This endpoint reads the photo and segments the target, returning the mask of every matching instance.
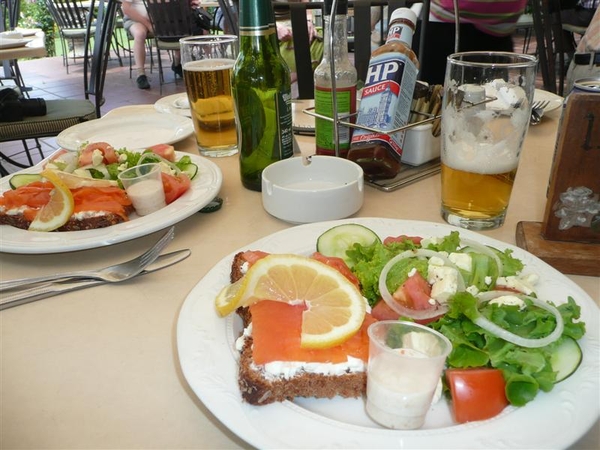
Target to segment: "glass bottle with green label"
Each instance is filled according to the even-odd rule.
[[[356,113],[356,98],[357,72],[348,55],[347,28],[347,20],[348,0],[338,0],[335,13],[333,15],[333,38],[331,42],[331,35],[332,31],[331,22],[332,0],[325,0],[325,6],[324,29],[325,33],[323,59],[314,72],[315,90],[315,112],[322,115],[333,118],[335,109],[339,119],[346,121],[354,120],[349,115]],[[344,126],[338,126],[336,137],[335,122],[317,118],[315,123],[316,143],[316,153],[323,155],[335,155],[336,150],[335,141],[337,136],[339,144],[337,156],[345,157],[349,149],[351,136],[351,128]],[[332,63],[334,68],[334,78],[331,72]],[[335,88],[335,99],[333,94]]]
[[[238,143],[240,158],[240,168],[242,183],[248,189],[261,191],[261,173],[269,164],[293,156],[293,147],[290,70],[280,55],[273,10],[270,0],[239,0],[239,43],[240,51],[233,70],[232,90],[236,108],[238,130]]]

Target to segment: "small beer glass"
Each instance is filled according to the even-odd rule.
[[[233,66],[238,54],[238,36],[222,35],[205,35],[184,38],[180,39],[181,57],[185,84],[193,121],[198,149],[201,155],[213,157],[229,156],[237,153],[237,132],[231,88],[231,78]]]
[[[441,127],[441,139],[442,217],[450,224],[468,229],[483,230],[498,228],[503,224],[517,170],[523,142],[528,129],[534,92],[537,59],[533,56],[501,52],[467,52],[453,54],[448,57],[445,78]]]

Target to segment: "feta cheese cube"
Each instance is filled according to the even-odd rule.
[[[471,272],[472,268],[472,259],[470,255],[466,253],[451,253],[448,257],[451,262],[461,269],[466,271]]]

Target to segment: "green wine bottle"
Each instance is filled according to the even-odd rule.
[[[232,89],[235,104],[239,130],[238,146],[240,151],[240,168],[242,184],[248,189],[261,191],[261,173],[269,164],[293,156],[293,147],[290,70],[280,54],[272,5],[270,0],[239,0],[239,35],[240,51],[233,70]]]

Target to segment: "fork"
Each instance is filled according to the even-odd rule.
[[[49,275],[40,277],[16,279],[0,282],[0,292],[6,290],[46,281],[50,281],[72,279],[94,279],[112,283],[120,282],[134,277],[144,270],[146,266],[154,262],[166,245],[173,239],[174,233],[174,227],[171,227],[156,244],[144,253],[133,259],[122,263],[91,271],[78,271],[67,273]]]
[[[540,123],[544,113],[544,109],[549,105],[550,101],[537,101],[532,104],[532,107],[530,121],[530,125],[536,125]]]

